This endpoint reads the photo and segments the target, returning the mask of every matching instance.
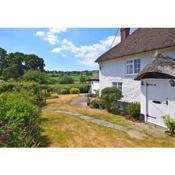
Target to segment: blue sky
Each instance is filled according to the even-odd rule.
[[[0,28],[0,47],[4,48],[8,52],[13,52],[17,51],[22,52],[29,54],[33,53],[44,59],[46,67],[44,68],[47,70],[61,70],[65,71],[78,70],[91,70],[98,69],[98,65],[94,61],[97,57],[106,51],[111,48],[112,40],[113,42],[115,34],[119,35],[115,38],[113,45],[117,44],[120,40],[120,34],[119,29],[115,28],[47,28],[49,29],[43,28]]]

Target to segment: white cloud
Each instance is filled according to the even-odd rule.
[[[58,43],[59,43],[58,36],[59,33],[66,32],[67,30],[67,28],[50,28],[48,32],[39,31],[35,33],[37,34],[34,34],[38,37],[39,37],[45,41],[47,41],[49,44],[54,45]]]
[[[73,42],[66,39],[62,40],[60,47],[57,47],[52,50],[53,53],[62,54],[60,53],[64,54],[65,52],[69,52],[73,54],[74,54],[75,57],[77,57],[79,62],[86,65],[93,66],[95,65],[94,60],[106,51],[111,48],[111,45],[113,41],[115,36],[109,36],[103,40],[101,40],[97,43],[90,45],[85,45],[77,47]],[[120,42],[120,38],[121,37],[117,36],[114,41],[113,46]]]
[[[36,32],[36,36],[40,37],[44,37],[45,36],[45,32],[41,31],[37,31],[39,32]]]
[[[50,32],[55,33],[59,33],[68,31],[67,30],[67,28],[52,28],[51,27]]]

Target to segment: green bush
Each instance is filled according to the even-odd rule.
[[[31,93],[25,92],[25,96],[24,94],[24,90],[21,94],[21,92],[12,92],[14,93],[7,92],[0,95],[0,143],[0,147],[29,147],[38,146],[39,144],[40,137],[39,118],[39,108],[34,104],[34,100],[31,97]]]
[[[23,79],[26,81],[32,81],[36,82],[40,84],[47,84],[49,81],[49,77],[46,73],[39,71],[30,70],[28,71],[25,73],[24,72]]]
[[[104,100],[103,100],[99,98],[92,98],[91,100],[90,98],[89,105],[91,108],[104,109],[105,108],[105,104]]]
[[[77,88],[72,88],[69,90],[70,94],[79,94],[80,92],[81,91]]]
[[[136,102],[134,103],[132,103],[128,104],[128,114],[137,119],[139,119],[140,113],[140,104]]]
[[[170,115],[164,115],[160,117],[163,118],[167,127],[168,128],[171,135],[174,135],[175,133],[175,119],[170,117]]]
[[[88,84],[56,84],[54,85],[48,85],[48,90],[52,92],[53,93],[60,93],[61,88],[62,89],[67,89],[65,90],[70,91],[71,88],[78,88],[80,91],[80,93],[87,93],[90,87],[90,85]]]
[[[110,112],[115,113],[118,111],[117,106],[118,99],[119,101],[122,97],[122,93],[118,88],[112,87],[107,87],[109,88],[104,88],[101,93],[101,98],[104,100],[106,109]]]
[[[60,81],[59,79],[60,84],[70,84],[74,83],[74,80],[71,76],[67,75],[63,75],[60,79]]]
[[[6,92],[18,92],[22,90],[30,91],[34,93],[34,94],[38,94],[39,93],[40,85],[38,83],[34,82],[7,82],[0,84],[0,94]]]

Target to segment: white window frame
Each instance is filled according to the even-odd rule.
[[[141,70],[141,59],[137,58],[139,59],[133,59],[129,60],[126,61],[126,75],[134,75],[138,74]],[[128,69],[129,65],[132,70],[130,71],[128,71]],[[137,61],[139,60],[139,64],[137,63],[138,64],[135,64],[136,62]],[[139,67],[137,66],[139,65]],[[137,70],[139,71],[136,71]]]
[[[123,82],[119,81],[121,82],[117,81],[119,82],[114,81],[116,82],[112,82],[112,86],[117,88],[122,91],[123,87]],[[114,85],[115,84],[117,85]]]

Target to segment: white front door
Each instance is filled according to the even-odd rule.
[[[147,109],[147,120],[148,122],[156,124],[164,127],[165,125],[164,121],[161,117],[162,115],[169,114],[169,101],[168,84],[165,84],[165,81],[155,80],[150,80],[148,81],[147,82],[147,106],[148,104]]]

